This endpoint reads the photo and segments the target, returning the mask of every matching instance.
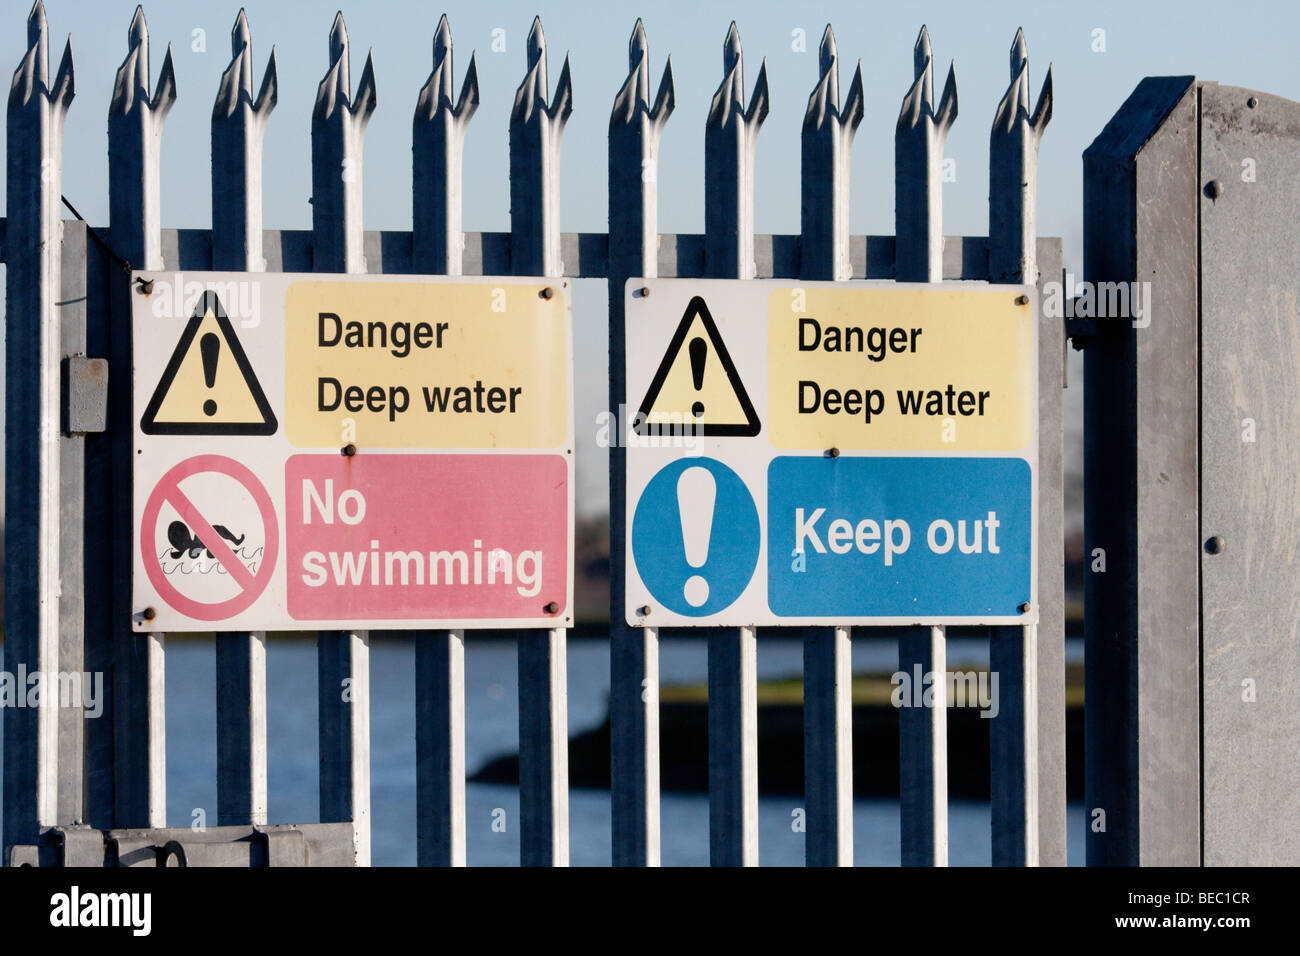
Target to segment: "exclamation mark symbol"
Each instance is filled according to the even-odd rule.
[[[689,353],[694,389],[698,392],[702,390],[708,349],[707,343],[703,337],[695,337],[689,344]],[[692,406],[692,415],[698,419],[704,414],[705,408],[702,402],[697,400]]]
[[[686,561],[691,568],[702,568],[707,562],[716,495],[716,482],[710,471],[702,467],[687,468],[679,477],[677,485],[678,503]],[[709,595],[709,584],[703,576],[697,574],[689,577],[685,582],[683,592],[685,600],[693,607],[700,607],[707,602]],[[696,339],[691,345],[692,359],[695,354],[695,343],[703,340]]]
[[[218,358],[220,351],[220,339],[214,332],[204,333],[200,340],[200,351],[205,382],[208,389],[215,388]],[[210,417],[216,414],[218,407],[216,401],[208,398],[203,405],[204,414]]]

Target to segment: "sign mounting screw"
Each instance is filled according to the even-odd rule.
[[[1208,554],[1215,555],[1222,554],[1226,547],[1226,542],[1224,538],[1218,534],[1209,538],[1204,545],[1205,550]]]
[[[550,300],[554,294],[554,290],[548,286],[539,291],[539,297],[545,300]]]
[[[558,612],[559,608],[558,604],[553,601],[546,604],[543,609],[546,614],[554,614]]]
[[[346,457],[351,457],[355,455],[357,451],[356,445],[352,443],[349,443],[341,448],[341,454]]]
[[[155,619],[156,615],[156,611],[152,606],[144,608],[140,616],[146,621],[151,621]]]
[[[1031,602],[1024,602],[1019,605],[1019,611],[1022,613],[1029,613],[1032,608]]]

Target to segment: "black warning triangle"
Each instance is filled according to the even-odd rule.
[[[759,434],[761,426],[753,405],[703,298],[695,296],[689,302],[632,425],[638,435],[671,434],[675,429],[705,436],[753,437]]]
[[[279,425],[217,294],[207,289],[200,298],[141,418],[141,431],[153,435],[273,435]]]

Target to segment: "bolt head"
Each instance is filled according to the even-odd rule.
[[[1257,97],[1252,96],[1248,98],[1247,103],[1248,108],[1253,109],[1258,105],[1258,101]]]
[[[546,614],[554,614],[558,612],[559,608],[558,604],[553,601],[546,604],[543,609]]]
[[[1032,606],[1030,602],[1024,602],[1019,605],[1019,610],[1022,614],[1024,613],[1028,613],[1032,610]]]
[[[1209,181],[1204,188],[1205,195],[1212,200],[1216,200],[1223,195],[1224,188],[1222,182],[1218,179]]]
[[[651,611],[651,607],[648,605],[643,605],[637,609],[637,613],[641,616],[645,616],[649,615]]]
[[[1030,300],[1028,295],[1022,294],[1015,297],[1015,304],[1019,306],[1024,306],[1029,304]]]
[[[840,450],[836,447],[831,447],[827,452],[828,457],[835,459],[840,456]]]
[[[146,607],[141,613],[142,618],[147,621],[153,621],[156,617],[156,610],[152,607]]]
[[[1205,542],[1204,548],[1207,553],[1213,555],[1221,554],[1226,548],[1226,541],[1221,535],[1214,535]]]
[[[545,300],[550,300],[554,295],[554,290],[548,286],[539,291],[539,297]]]

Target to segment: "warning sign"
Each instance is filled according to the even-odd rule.
[[[1034,340],[1029,296],[993,289],[896,287],[865,290],[809,284],[803,287],[778,287],[768,295],[766,314],[768,429],[773,444],[784,449],[883,449],[945,452],[968,451],[1018,451],[1029,443],[1033,421]]]
[[[759,433],[760,423],[748,394],[703,298],[696,296],[690,300],[646,393],[634,426],[638,434],[664,434],[675,426],[688,426],[694,434],[708,436],[753,436]]]
[[[132,288],[133,508],[132,626],[136,631],[205,632],[460,628],[555,628],[573,624],[574,444],[570,281],[564,278],[212,273],[140,273]]]
[[[506,284],[480,280],[450,284],[421,284],[394,282],[303,281],[292,284],[286,297],[286,429],[289,440],[300,448],[336,444],[343,421],[353,423],[358,438],[370,447],[426,448],[434,435],[438,445],[450,448],[548,448],[560,444],[566,431],[566,378],[563,371],[568,342],[566,297],[558,294],[568,280]]]
[[[185,460],[167,472],[150,493],[141,522],[141,546],[146,574],[163,601],[185,616],[202,621],[218,621],[233,616],[251,605],[263,593],[275,568],[280,539],[275,510],[263,485],[245,465],[221,455],[202,455]]]
[[[567,609],[567,538],[564,525],[554,517],[565,513],[569,495],[566,457],[550,455],[416,455],[382,454],[355,457],[304,454],[291,457],[286,466],[286,549],[289,613],[299,621],[401,618],[431,619],[488,616],[552,617],[562,619]]]
[[[1035,289],[1021,285],[633,278],[625,288],[627,398],[642,403],[625,436],[625,620],[634,627],[708,626],[978,624],[1031,624],[1037,619],[1037,353]]]
[[[277,421],[216,292],[208,290],[203,292],[160,378],[141,420],[141,430],[146,434],[233,435],[271,435],[276,431]]]

